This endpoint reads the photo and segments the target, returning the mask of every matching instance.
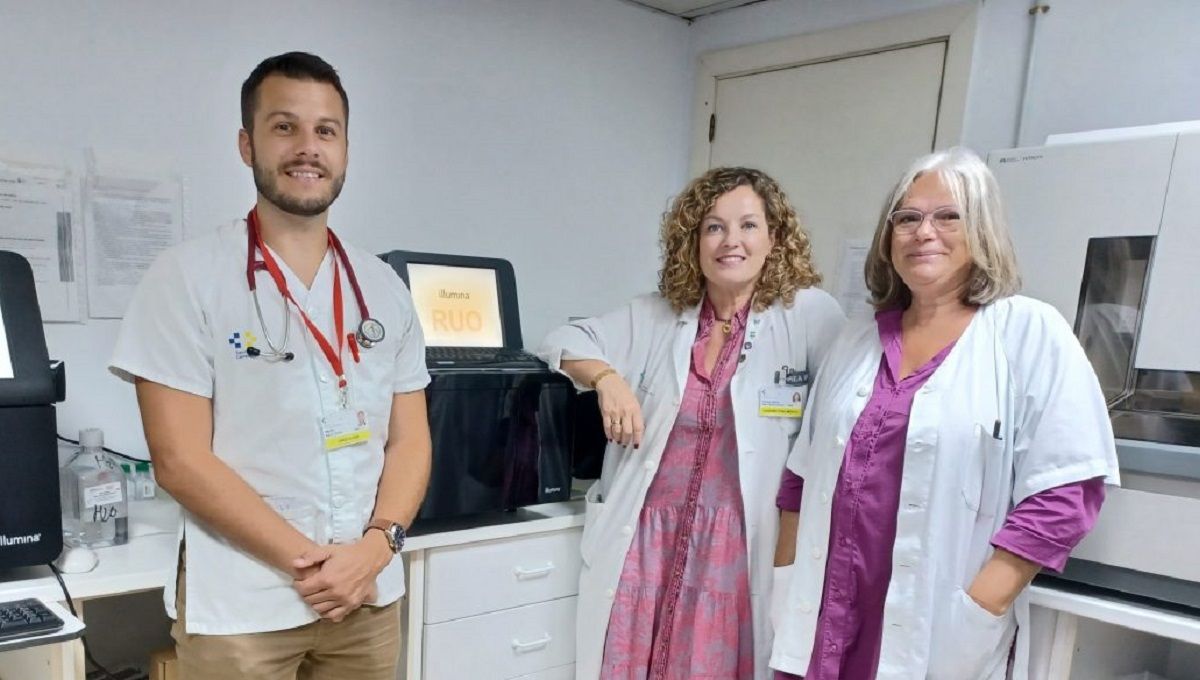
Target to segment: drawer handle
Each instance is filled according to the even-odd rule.
[[[519,654],[523,654],[541,650],[548,646],[552,639],[551,635],[547,633],[542,638],[530,642],[524,643],[516,639],[512,640],[512,647],[515,653]]]
[[[517,580],[522,581],[546,577],[556,568],[553,562],[547,562],[545,566],[537,568],[528,569],[518,566],[514,568],[514,574]]]

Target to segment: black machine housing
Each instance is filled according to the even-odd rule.
[[[0,378],[0,569],[45,564],[55,559],[62,550],[62,524],[60,508],[55,403],[63,400],[63,368],[61,362],[52,366],[49,360],[31,266],[22,256],[7,251],[0,251],[0,322],[4,326],[12,368],[13,378]]]

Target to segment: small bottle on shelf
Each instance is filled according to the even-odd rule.
[[[98,547],[123,544],[128,541],[128,492],[126,478],[117,462],[103,448],[103,434],[100,429],[92,428],[80,431],[80,450],[62,467],[60,476],[62,490],[64,543],[70,546]]]
[[[147,462],[138,462],[135,466],[134,480],[136,489],[136,493],[135,497],[140,500],[150,500],[156,498],[157,486],[151,471],[151,463]]]

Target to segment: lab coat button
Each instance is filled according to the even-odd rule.
[[[820,499],[823,504],[828,504],[830,501],[830,494],[827,492],[822,492],[820,495]]]
[[[838,436],[835,440],[837,447],[841,448],[845,447],[846,441],[844,437]]]
[[[327,375],[321,374],[319,378],[320,382],[323,383],[328,383],[329,379]]]
[[[868,396],[869,392],[867,388],[865,387],[861,387],[857,392],[857,396],[860,397],[864,397]]]
[[[798,607],[800,611],[806,613],[811,612],[812,608],[811,604],[808,600],[803,600],[799,603]]]
[[[633,529],[631,526],[627,525],[621,529],[623,535],[629,536],[633,534]]]
[[[814,547],[812,550],[812,556],[814,560],[819,560],[823,557],[823,553],[822,549],[818,547]]]
[[[616,593],[614,589],[608,589],[605,594],[608,599],[612,599],[614,598]]]
[[[644,469],[649,472],[654,471],[655,467],[655,463],[650,460],[646,460],[643,464]]]

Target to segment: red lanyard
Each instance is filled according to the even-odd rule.
[[[329,246],[335,250],[333,277],[333,309],[336,343],[336,350],[291,294],[284,275],[262,239],[259,229],[256,209],[252,209],[247,216],[248,248],[247,279],[251,292],[256,289],[255,273],[260,264],[266,269],[281,295],[296,308],[306,326],[325,356],[338,379],[338,388],[344,392],[347,384],[342,356],[343,344],[348,338],[357,362],[358,355],[352,334],[344,334],[343,302],[339,261],[344,264],[349,282],[355,295],[362,320],[371,318],[348,256],[333,231],[327,229]],[[256,249],[262,256],[262,263],[257,262],[255,258]]]

